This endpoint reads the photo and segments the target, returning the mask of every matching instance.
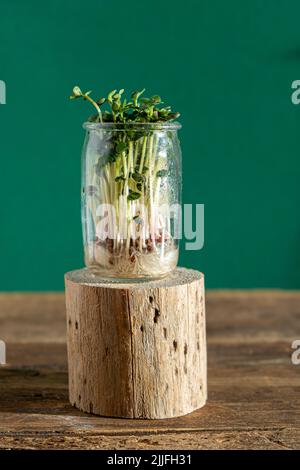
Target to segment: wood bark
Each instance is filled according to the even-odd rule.
[[[172,275],[163,280],[132,283],[98,282],[84,269],[67,273],[65,277],[66,291],[68,361],[69,373],[69,396],[72,404],[83,411],[105,416],[158,419],[182,416],[205,405],[207,394],[204,281],[203,275],[197,271],[177,268]]]

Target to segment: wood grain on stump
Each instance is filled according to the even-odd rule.
[[[204,280],[203,273],[178,267],[171,276],[163,280],[131,283],[110,282],[93,277],[86,269],[70,272],[65,275],[67,316],[67,329],[69,380],[69,394],[71,403],[83,411],[105,416],[158,419],[181,416],[203,406],[207,397]]]

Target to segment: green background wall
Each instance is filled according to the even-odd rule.
[[[55,290],[63,288],[63,272],[82,266],[80,211],[80,154],[83,137],[81,123],[90,112],[85,103],[71,103],[67,98],[74,83],[101,93],[119,87],[133,89],[146,87],[149,94],[158,93],[181,112],[184,183],[183,202],[205,204],[205,248],[198,252],[181,250],[181,264],[205,271],[207,287],[245,288],[266,287],[300,288],[300,156],[300,107],[292,105],[290,98],[291,81],[300,78],[300,0],[246,0],[200,0],[130,1],[26,0],[0,0],[0,78],[7,84],[7,104],[0,107],[1,204],[0,208],[1,290]]]

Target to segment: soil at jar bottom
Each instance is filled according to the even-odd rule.
[[[109,238],[104,241],[97,240],[86,246],[85,251],[85,256],[86,264],[92,272],[99,275],[104,274],[108,276],[115,277],[161,277],[165,276],[175,268],[178,262],[179,250],[172,240],[168,240],[163,243],[160,242],[153,244],[151,240],[147,240],[143,246],[139,239],[129,241],[125,240],[116,243]]]

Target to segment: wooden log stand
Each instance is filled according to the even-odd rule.
[[[204,275],[197,271],[178,268],[168,278],[156,281],[125,283],[98,281],[85,269],[70,272],[65,275],[67,318],[67,332],[70,402],[83,411],[103,416],[158,419],[181,416],[203,406],[207,398]]]

